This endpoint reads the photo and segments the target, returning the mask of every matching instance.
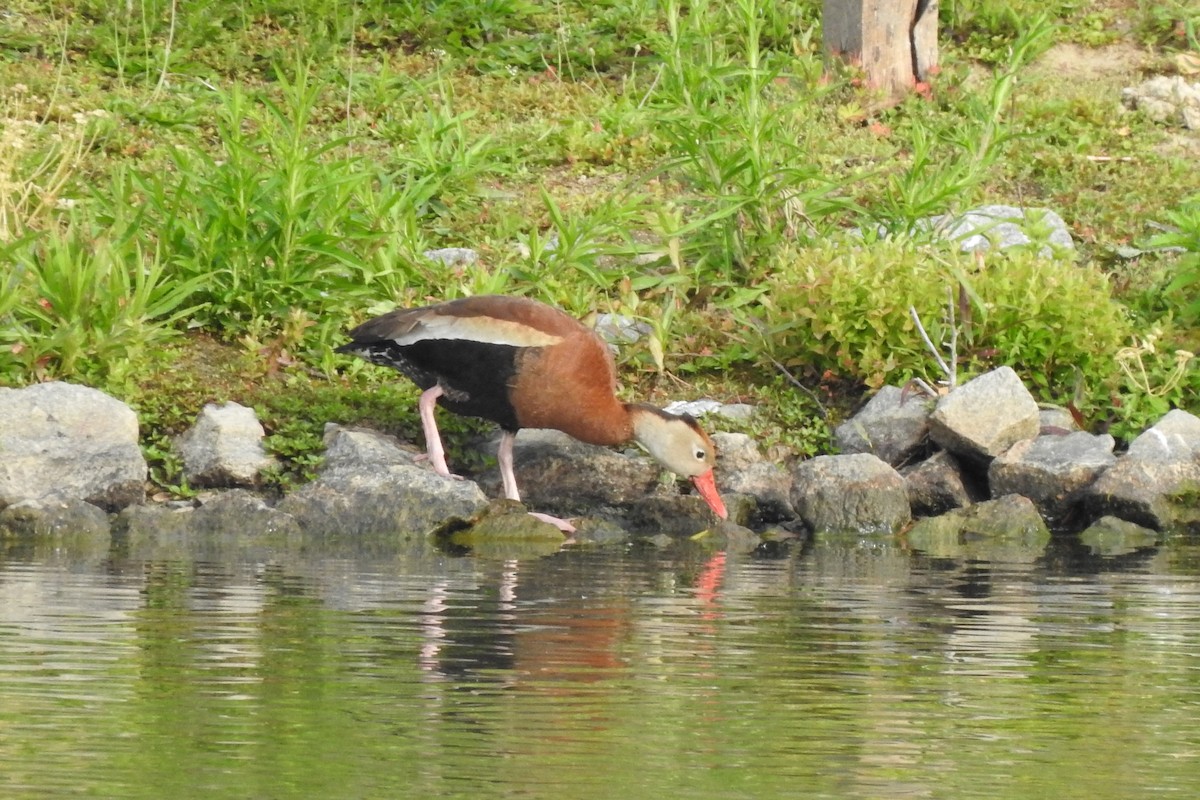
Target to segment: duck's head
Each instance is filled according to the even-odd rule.
[[[694,418],[688,415],[676,415],[651,406],[638,404],[630,407],[635,439],[658,461],[672,472],[689,478],[701,496],[720,519],[727,519],[728,513],[715,485],[714,468],[716,456],[712,441],[699,426]]]

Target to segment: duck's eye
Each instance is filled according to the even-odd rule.
[[[697,459],[702,461],[706,459],[706,451],[699,449],[697,449],[694,454]]]

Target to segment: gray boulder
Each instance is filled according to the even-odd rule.
[[[929,221],[940,238],[958,241],[963,252],[985,251],[990,248],[1005,249],[1032,244],[1035,238],[1047,242],[1039,250],[1039,255],[1047,258],[1054,255],[1054,248],[1073,250],[1074,242],[1066,223],[1059,214],[1047,208],[1026,208],[998,204],[979,207],[957,215],[944,215],[933,217]]]
[[[1020,441],[992,461],[988,473],[989,486],[994,497],[1016,493],[1032,500],[1044,518],[1053,526],[1068,523],[1081,499],[1083,491],[1105,470],[1118,461],[1113,452],[1115,442],[1111,436],[1076,432],[1068,435],[1051,435]]]
[[[278,511],[293,516],[304,532],[328,535],[380,535],[423,536],[440,524],[451,518],[468,519],[488,505],[487,498],[475,482],[440,477],[427,468],[413,465],[413,455],[399,447],[392,438],[377,434],[334,427],[326,433],[326,459],[316,480],[289,493],[277,506]]]
[[[469,266],[476,263],[479,257],[478,252],[470,248],[449,247],[445,248],[425,250],[422,255],[429,260],[439,262],[446,266]]]
[[[1036,438],[1040,429],[1039,409],[1036,402],[1015,372],[1007,365],[974,378],[939,399],[931,418],[931,437],[941,447],[976,463],[986,464],[1020,440]]]
[[[144,501],[144,485],[149,471],[138,444],[138,421],[133,411],[125,404],[92,388],[54,381],[18,389],[0,388],[0,508],[23,500],[53,497],[85,500],[111,511]]]
[[[1110,515],[1156,530],[1163,530],[1178,527],[1191,528],[1200,526],[1200,508],[1195,499],[1200,491],[1200,419],[1182,409],[1174,409],[1136,438],[1125,453],[1083,492],[1085,505],[1092,518]]]
[[[910,546],[936,557],[955,558],[974,558],[978,560],[1012,563],[1031,563],[1043,555],[1052,536],[1032,501],[1017,495],[1009,495],[941,515],[920,520],[904,535]]]
[[[790,499],[801,519],[816,533],[854,532],[859,533],[896,533],[912,520],[905,481],[897,471],[874,455],[855,454],[835,456],[819,456],[803,462],[794,469]]]
[[[750,495],[757,505],[756,517],[762,521],[778,521],[791,519],[797,516],[790,500],[791,477],[783,467],[764,459],[753,439],[745,434],[738,433],[717,432],[711,436],[717,451],[716,475],[718,488],[723,495],[730,494]]]
[[[254,486],[258,481],[260,472],[276,465],[276,461],[266,454],[263,446],[264,430],[253,409],[231,402],[224,405],[206,404],[193,426],[177,438],[176,446],[183,460],[185,477],[193,487]]]
[[[737,422],[744,422],[750,419],[754,413],[754,406],[744,403],[724,403],[710,399],[699,399],[688,401],[675,401],[665,406],[664,411],[679,415],[689,415],[698,419],[711,416],[720,417]]]
[[[940,451],[926,460],[901,470],[906,483],[909,502],[914,516],[922,517],[938,515],[957,508],[965,507],[982,498],[973,488],[957,458],[945,451]]]
[[[517,437],[514,447],[514,471],[523,502],[532,510],[559,515],[593,514],[605,507],[626,507],[646,496],[664,490],[660,481],[662,473],[658,465],[647,457],[622,453],[603,447],[586,444],[556,430],[523,429]],[[481,477],[480,483],[491,496],[498,496],[503,493],[497,468]],[[492,443],[493,452],[497,442]]]
[[[835,442],[844,454],[871,453],[896,468],[907,463],[926,447],[930,428],[930,416],[934,403],[932,399],[918,393],[907,393],[898,387],[884,386],[857,414],[836,428],[834,435]]]
[[[1155,546],[1160,536],[1156,531],[1112,516],[1106,516],[1101,518],[1079,534],[1080,542],[1095,554],[1105,557],[1114,557],[1124,555]]]
[[[1154,121],[1180,126],[1193,130],[1200,130],[1200,82],[1190,83],[1181,75],[1168,76],[1160,75],[1151,78],[1136,86],[1123,89],[1122,99],[1126,106],[1140,110]]]
[[[44,498],[36,500],[24,500],[10,505],[0,511],[0,533],[17,536],[32,536],[102,538],[107,542],[110,531],[108,516],[95,505],[79,499]]]

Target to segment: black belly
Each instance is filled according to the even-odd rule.
[[[515,379],[517,360],[521,351],[528,348],[460,340],[427,340],[404,346],[389,342],[374,343],[351,350],[375,363],[392,367],[403,373],[424,390],[440,384],[445,393],[437,402],[454,413],[492,420],[508,431],[517,431],[519,426],[510,398],[510,388]]]

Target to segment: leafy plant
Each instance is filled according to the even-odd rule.
[[[706,220],[700,235],[685,242],[690,256],[707,265],[713,275],[727,280],[757,278],[759,257],[784,241],[808,234],[814,221],[840,210],[844,204],[832,198],[836,184],[812,164],[805,151],[804,113],[800,102],[777,98],[772,87],[791,78],[764,53],[762,46],[763,18],[771,4],[752,0],[738,0],[727,7],[696,6],[686,16],[677,2],[665,3],[667,31],[658,48],[664,55],[661,85],[654,98],[674,153],[669,164],[704,201],[698,214]]]
[[[129,230],[111,240],[95,227],[77,224],[22,242],[10,252],[15,268],[8,280],[14,299],[6,315],[12,322],[11,345],[7,352],[0,351],[0,362],[11,358],[34,374],[63,377],[87,374],[103,376],[119,363],[135,359],[146,347],[178,335],[172,325],[197,310],[188,304],[201,279],[178,281],[170,276],[160,252],[146,252]]]
[[[1098,387],[1115,373],[1114,354],[1128,340],[1132,330],[1120,307],[1111,301],[1109,285],[1103,275],[1091,267],[1041,259],[1029,253],[996,256],[977,266],[969,256],[902,242],[877,242],[869,248],[828,246],[790,253],[781,259],[762,299],[763,321],[762,357],[819,375],[825,372],[851,377],[872,387],[905,382],[914,377],[937,379],[908,309],[915,307],[935,343],[950,338],[943,322],[947,286],[962,288],[966,304],[958,313],[961,370],[974,372],[1000,364],[1011,365],[1034,385],[1036,392],[1050,400],[1073,384],[1078,369],[1089,387]]]
[[[1181,310],[1182,319],[1190,324],[1200,320],[1200,254],[1200,193],[1183,201],[1178,208],[1167,211],[1166,215],[1173,228],[1151,238],[1147,246],[1158,248],[1181,248],[1182,252],[1178,260],[1174,277],[1163,291],[1167,298],[1181,292],[1187,299]]]

